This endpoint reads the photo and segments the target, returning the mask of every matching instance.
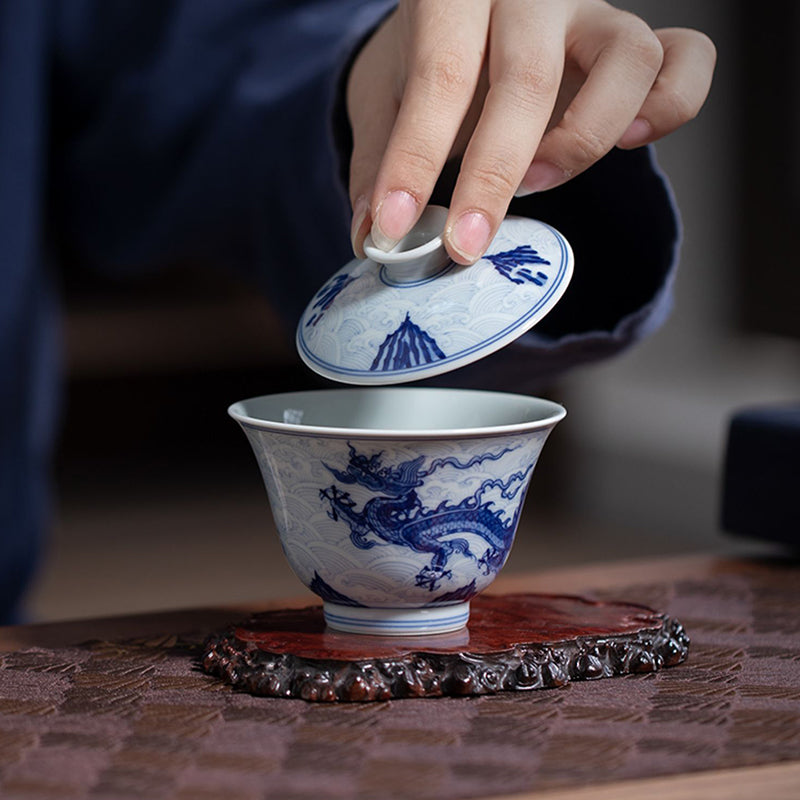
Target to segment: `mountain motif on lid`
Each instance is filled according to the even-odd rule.
[[[370,367],[370,371],[386,371],[399,370],[431,363],[446,358],[445,354],[436,343],[435,339],[411,321],[410,314],[406,313],[405,319],[393,333],[387,335]]]
[[[523,245],[508,251],[483,256],[491,262],[499,274],[516,284],[522,284],[528,281],[542,287],[548,279],[548,274],[538,271],[534,274],[524,265],[535,264],[550,265],[550,261],[540,256],[538,252],[529,245]]]
[[[314,302],[311,308],[313,312],[305,324],[307,326],[316,326],[337,297],[355,278],[343,273],[335,276],[318,291],[314,298]]]

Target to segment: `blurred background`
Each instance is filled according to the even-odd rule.
[[[710,99],[698,119],[657,146],[659,159],[671,179],[683,218],[684,240],[674,313],[665,328],[625,357],[571,374],[545,393],[568,406],[569,418],[553,433],[538,467],[508,571],[693,552],[764,552],[769,546],[728,537],[719,527],[720,477],[729,417],[738,407],[800,399],[800,275],[796,263],[798,162],[797,133],[797,63],[791,56],[798,12],[792,3],[769,0],[759,4],[757,27],[750,4],[729,0],[618,3],[657,26],[684,25],[706,31],[718,46],[719,62]],[[224,412],[232,401],[267,392],[320,385],[299,363],[291,339],[265,301],[232,279],[188,269],[117,284],[77,271],[66,280],[65,341],[68,369],[66,410],[56,469],[57,492],[51,541],[29,603],[34,620],[51,620],[210,604],[250,602],[304,593],[282,556],[256,464],[243,435]]]

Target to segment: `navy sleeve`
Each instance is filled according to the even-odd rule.
[[[585,172],[559,188],[513,201],[510,212],[542,219],[560,230],[571,243],[575,256],[575,271],[570,285],[558,305],[536,326],[487,367],[486,381],[491,373],[498,384],[530,390],[579,365],[611,357],[653,333],[666,319],[672,307],[672,290],[681,239],[680,220],[669,183],[656,162],[653,146],[627,151],[615,149]]]
[[[259,283],[289,319],[297,316],[311,293],[351,255],[349,244],[349,206],[337,176],[330,122],[338,72],[356,42],[378,22],[392,4],[374,1],[180,0],[158,2],[74,0],[61,6],[57,35],[55,128],[57,145],[53,153],[54,221],[62,252],[108,274],[121,274],[178,263],[209,264],[237,270]]]
[[[515,342],[475,364],[431,381],[435,384],[529,392],[535,392],[570,369],[616,355],[652,333],[666,320],[672,305],[672,286],[677,265],[681,231],[676,205],[669,183],[656,162],[653,146],[626,151],[615,148],[593,166],[564,185],[548,191],[512,200],[508,213],[543,220],[560,231],[571,244],[575,257],[574,275],[562,299],[542,321]],[[445,206],[459,167],[455,162],[447,166],[433,198]]]
[[[463,369],[429,380],[434,385],[469,387],[535,393],[574,367],[608,358],[625,350],[652,333],[666,320],[672,305],[672,286],[677,265],[681,231],[676,207],[669,183],[657,164],[652,146],[629,151],[613,150],[584,173],[556,189],[513,200],[508,213],[544,220],[562,232],[571,244],[575,255],[575,269],[570,285],[556,307],[530,331],[505,348]],[[454,163],[437,188],[445,202],[458,166]]]

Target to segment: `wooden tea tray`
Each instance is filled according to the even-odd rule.
[[[412,638],[363,635],[332,631],[325,626],[321,607],[264,612],[205,640],[202,669],[253,695],[306,699],[310,701],[368,701],[450,695],[476,695],[560,687],[572,681],[604,678],[631,673],[651,672],[680,663],[687,657],[689,640],[680,622],[641,605],[598,602],[568,595],[518,594],[501,596],[484,595],[473,599],[469,627],[456,633]]]

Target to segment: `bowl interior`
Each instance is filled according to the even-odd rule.
[[[260,427],[273,428],[331,429],[351,432],[356,430],[374,434],[381,432],[418,432],[422,434],[449,432],[477,433],[502,429],[533,429],[554,424],[566,415],[563,407],[551,401],[523,395],[470,390],[422,388],[356,388],[286,393],[253,398],[233,404],[228,411],[237,421]]]

